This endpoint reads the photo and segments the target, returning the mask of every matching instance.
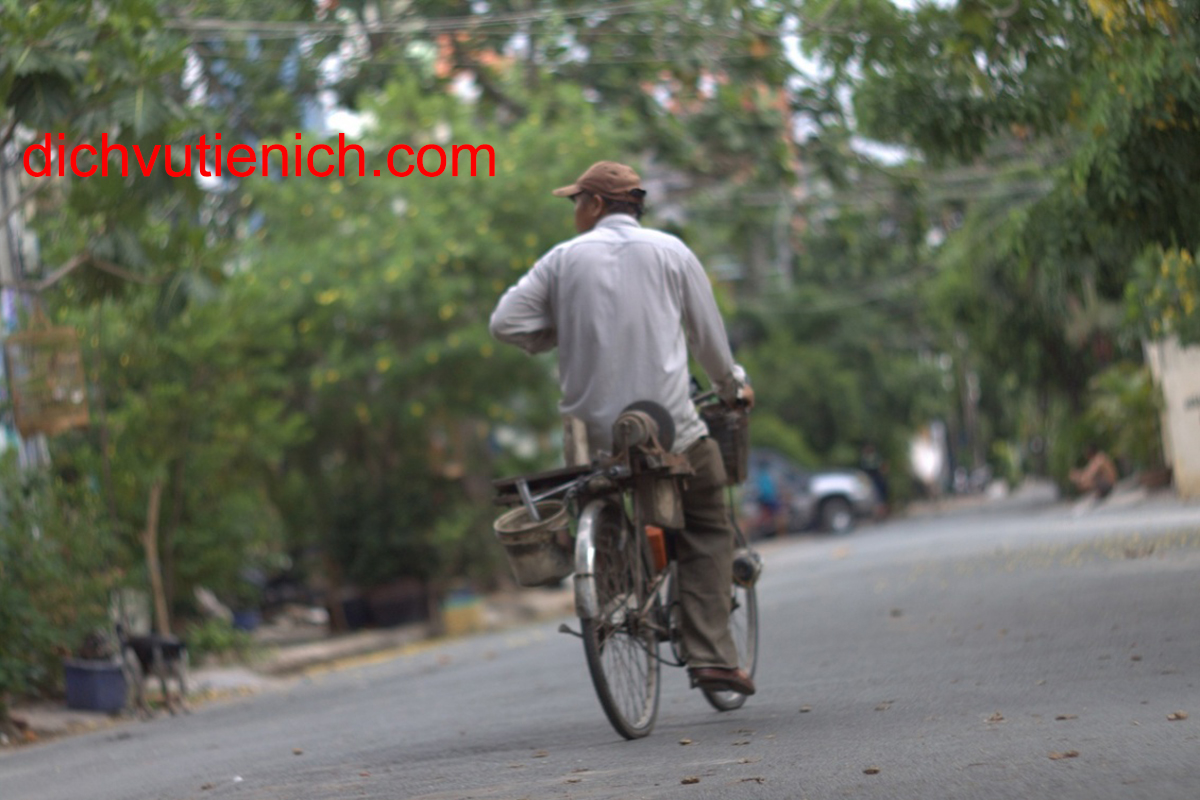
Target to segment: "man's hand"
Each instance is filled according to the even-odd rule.
[[[747,411],[752,410],[755,404],[755,394],[753,388],[747,384],[742,387],[739,391],[739,401],[745,407]]]

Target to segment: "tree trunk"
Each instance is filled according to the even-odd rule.
[[[143,533],[143,543],[155,609],[156,629],[161,635],[170,635],[171,631],[169,612],[163,585],[158,549],[158,525],[163,483],[161,478],[155,480],[151,487],[149,499],[146,528]]]
[[[107,423],[107,414],[106,399],[101,374],[103,339],[103,319],[101,307],[97,304],[96,311],[95,333],[97,344],[93,351],[93,382],[95,389],[95,400],[99,413],[99,434],[102,457],[101,468],[105,499],[111,523],[113,527],[112,535],[116,535],[118,528],[118,516],[115,491],[112,476],[109,429]]]
[[[170,519],[162,532],[161,544],[164,593],[168,601],[175,596],[175,535],[181,525],[185,501],[184,484],[184,460],[181,456],[173,463],[171,480],[172,508]]]
[[[342,577],[341,570],[334,558],[326,552],[323,556],[328,584],[327,588],[329,600],[330,624],[330,632],[346,632],[349,627],[342,601]]]

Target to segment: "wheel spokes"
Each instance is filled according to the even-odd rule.
[[[644,640],[650,629],[641,619],[636,582],[638,563],[626,546],[628,541],[623,528],[607,528],[597,542],[596,563],[597,587],[601,610],[597,626],[598,647],[603,671],[610,695],[621,714],[634,727],[644,726],[653,714],[657,675],[655,655],[649,643]]]

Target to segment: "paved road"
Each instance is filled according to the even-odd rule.
[[[651,738],[628,744],[611,731],[590,689],[580,645],[547,625],[460,641],[328,674],[242,702],[211,706],[183,719],[160,719],[0,755],[0,797],[4,800],[122,800],[370,798],[736,798],[1038,798],[1196,800],[1200,787],[1200,506],[1161,503],[1074,516],[1065,507],[1004,507],[980,513],[893,523],[838,539],[794,539],[770,544],[761,594],[764,637],[759,694],[737,713],[717,714],[687,688],[682,671],[668,670],[658,728]],[[1178,710],[1191,719],[1168,720]]]

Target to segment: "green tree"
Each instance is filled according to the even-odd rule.
[[[1131,2],[1103,0],[1009,4],[976,0],[902,8],[882,0],[857,9],[820,0],[803,4],[803,12],[825,26],[806,39],[808,50],[831,66],[829,85],[848,88],[860,132],[907,146],[933,164],[961,165],[990,172],[1001,196],[962,192],[954,199],[961,225],[946,229],[947,241],[938,256],[941,273],[929,292],[930,312],[949,329],[962,331],[996,386],[1015,386],[1034,395],[1035,416],[1044,417],[1064,397],[1066,415],[1080,415],[1087,404],[1090,376],[1117,359],[1140,357],[1138,343],[1122,331],[1117,306],[1123,296],[1147,298],[1153,290],[1145,280],[1131,286],[1136,264],[1159,248],[1195,249],[1200,205],[1196,187],[1200,162],[1190,144],[1200,93],[1195,64],[1200,45],[1194,22],[1197,9],[1193,2]],[[1166,323],[1142,318],[1143,331]]]
[[[82,473],[68,464],[54,474],[22,472],[18,467],[15,450],[0,454],[0,673],[0,731],[6,731],[9,701],[30,693],[57,690],[61,685],[61,659],[81,645],[84,635],[105,621],[108,591],[121,582],[120,563],[113,548],[97,487]]]
[[[232,280],[228,290],[244,297],[247,315],[268,309],[293,331],[285,357],[290,408],[307,416],[314,435],[290,450],[275,489],[293,530],[302,541],[318,543],[333,553],[346,580],[367,586],[405,575],[433,580],[469,567],[469,549],[453,544],[469,534],[475,550],[486,558],[490,516],[486,432],[496,424],[517,424],[533,432],[552,428],[554,388],[550,362],[495,345],[486,324],[499,294],[545,250],[570,232],[570,207],[548,191],[591,163],[590,147],[622,145],[623,137],[572,90],[547,91],[521,120],[505,127],[476,118],[479,110],[448,96],[427,93],[416,79],[397,80],[366,107],[377,122],[363,136],[369,165],[382,165],[393,143],[428,143],[440,128],[449,142],[490,145],[493,154],[480,152],[476,178],[465,175],[467,156],[461,155],[460,177],[357,177],[353,158],[347,177],[255,181],[251,194],[262,221],[245,254],[248,268]]]

